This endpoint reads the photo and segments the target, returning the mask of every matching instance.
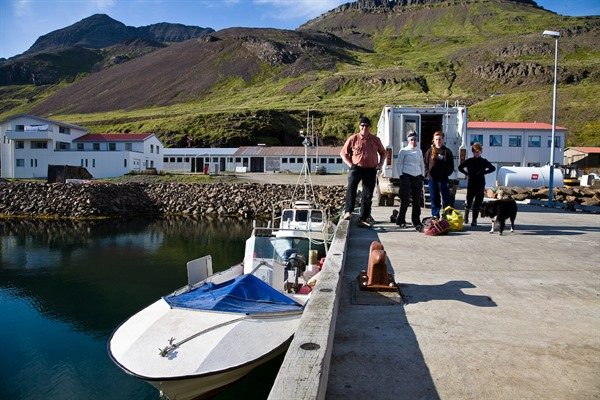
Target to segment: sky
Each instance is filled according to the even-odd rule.
[[[129,26],[137,27],[162,22],[176,23],[211,28],[218,30],[230,27],[267,27],[285,29],[294,29],[309,20],[350,0],[0,0],[0,57],[8,58],[23,53],[41,36],[58,29],[64,28],[96,13],[103,13]],[[600,0],[536,0],[539,6],[559,14],[573,16],[600,15]]]

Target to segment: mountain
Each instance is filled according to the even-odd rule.
[[[538,7],[533,0],[361,0],[336,8],[306,23],[296,30],[232,28],[166,46],[173,36],[168,30],[156,27],[153,41],[163,46],[143,55],[104,69],[72,82],[43,88],[29,85],[1,88],[0,110],[6,115],[18,112],[33,112],[90,127],[94,131],[156,131],[168,145],[181,146],[239,145],[256,143],[285,144],[299,143],[298,131],[306,124],[306,110],[310,108],[314,126],[327,143],[340,143],[353,129],[358,115],[368,115],[376,120],[383,104],[439,104],[447,101],[468,104],[471,119],[551,122],[554,41],[540,35],[546,29],[561,31],[559,58],[559,87],[557,123],[569,129],[568,145],[600,145],[600,107],[596,99],[600,84],[600,17],[564,17]]]
[[[162,43],[179,42],[214,32],[212,28],[204,28],[179,24],[160,23],[137,28],[128,26],[104,14],[95,14],[68,27],[41,36],[24,54],[28,54],[54,51],[77,46],[92,49],[100,49],[112,46],[122,42],[130,42],[136,39],[142,39]]]
[[[103,14],[95,14],[68,27],[54,31],[40,37],[27,51],[22,54],[0,62],[0,85],[31,84],[37,85],[58,83],[62,80],[71,81],[83,74],[101,70],[146,54],[172,43],[184,41],[214,32],[212,28],[204,28],[179,24],[160,23],[137,28],[128,26]]]

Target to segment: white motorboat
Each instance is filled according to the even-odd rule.
[[[304,199],[287,201],[278,218],[274,218],[269,227],[255,227],[246,244],[243,262],[221,272],[213,274],[211,257],[207,256],[188,262],[188,284],[152,304],[131,317],[115,330],[109,341],[108,348],[112,360],[124,371],[153,385],[171,400],[190,399],[207,395],[241,378],[255,368],[285,351],[298,327],[303,309],[310,296],[309,279],[317,274],[324,261],[335,226],[329,220],[326,210],[316,207],[307,198],[308,165],[305,156],[304,181]]]

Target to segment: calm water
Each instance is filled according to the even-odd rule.
[[[217,221],[177,218],[177,219],[82,222],[0,221],[0,399],[58,399],[63,400],[98,399],[159,399],[158,392],[151,386],[124,373],[110,361],[107,351],[107,341],[113,330],[128,317],[152,302],[186,283],[185,262],[211,253],[215,270],[224,269],[242,260],[245,240],[250,235],[251,223],[239,221]],[[218,395],[214,399],[266,398],[283,357],[283,355],[255,371],[244,379]]]

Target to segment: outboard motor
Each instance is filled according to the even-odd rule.
[[[294,282],[292,287],[290,287],[290,283],[286,281],[286,288],[288,292],[293,288],[296,293],[299,289],[298,277],[306,270],[306,262],[302,254],[298,253],[297,249],[286,249],[283,254],[283,259],[286,272],[286,276],[288,271],[293,271],[295,276],[294,277]]]

